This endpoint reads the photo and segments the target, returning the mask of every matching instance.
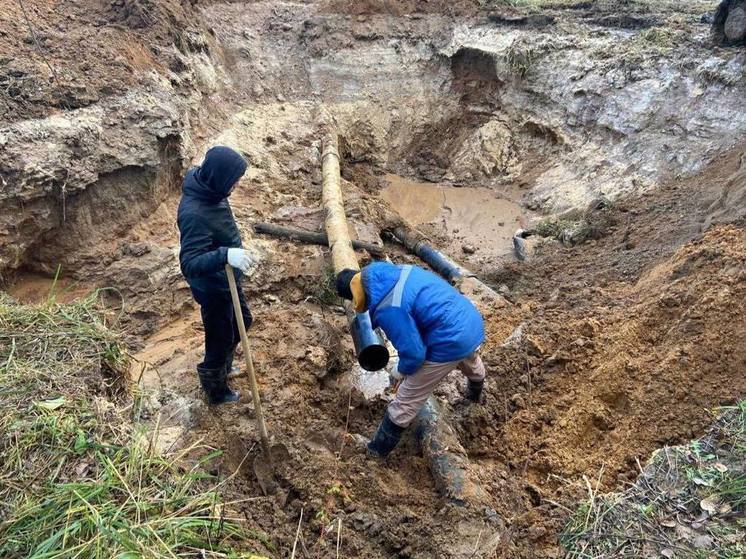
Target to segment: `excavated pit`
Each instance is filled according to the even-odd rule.
[[[0,261],[11,295],[25,301],[44,300],[53,284],[61,300],[98,287],[113,287],[104,302],[118,314],[137,361],[132,374],[146,389],[144,420],[159,424],[159,449],[170,449],[202,438],[225,453],[214,473],[227,476],[258,451],[253,409],[247,398],[235,406],[212,410],[202,403],[194,371],[203,350],[199,313],[178,270],[178,238],[174,223],[179,176],[213,144],[230,144],[251,160],[251,168],[230,201],[243,236],[259,250],[263,261],[245,285],[256,321],[250,332],[271,435],[291,448],[292,468],[283,477],[284,499],[265,498],[247,466],[225,487],[225,500],[255,499],[235,507],[251,528],[267,535],[251,545],[269,557],[289,557],[301,510],[305,511],[301,541],[304,557],[333,557],[341,528],[341,557],[556,557],[562,554],[557,535],[586,488],[584,475],[606,490],[622,488],[656,448],[701,436],[712,420],[706,411],[746,396],[744,177],[746,115],[735,100],[744,97],[743,53],[712,50],[693,9],[634,16],[674,30],[679,49],[650,44],[645,28],[606,7],[554,11],[544,19],[507,9],[505,13],[483,12],[470,3],[357,2],[355,15],[334,2],[205,2],[192,9],[162,1],[151,24],[120,13],[107,49],[130,43],[123,55],[136,80],[115,65],[116,93],[100,94],[105,77],[87,85],[86,95],[101,99],[67,104],[60,115],[17,101],[16,120],[4,113],[0,137],[3,186]],[[339,132],[347,212],[353,237],[382,244],[381,230],[405,220],[429,236],[434,245],[493,285],[505,298],[481,305],[489,333],[484,353],[490,376],[484,405],[464,407],[456,374],[435,391],[451,412],[453,425],[471,460],[470,472],[489,497],[481,506],[455,507],[443,501],[411,436],[385,463],[373,461],[356,452],[348,434],[372,434],[390,396],[386,375],[353,375],[353,351],[342,313],[330,293],[327,250],[253,235],[252,222],[267,221],[321,231],[320,133],[330,126]],[[561,242],[547,234],[524,264],[511,256],[514,230],[536,225],[550,214],[587,228],[593,234]],[[383,246],[391,260],[422,264],[388,240]],[[50,280],[61,263],[61,280]],[[248,395],[246,378],[236,383]]]

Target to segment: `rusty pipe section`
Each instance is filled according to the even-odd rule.
[[[460,506],[486,504],[488,499],[482,488],[471,480],[468,469],[469,463],[467,453],[460,443],[457,435],[446,419],[444,410],[435,397],[431,395],[415,420],[415,436],[420,445],[424,457],[427,461],[437,488],[443,497]]]
[[[325,212],[325,227],[331,252],[333,268],[336,275],[344,269],[360,270],[350,236],[344,206],[341,185],[340,160],[336,136],[329,134],[323,140],[322,163],[322,200]],[[378,334],[373,330],[369,314],[365,313],[359,314],[354,312],[350,304],[346,302],[345,307],[358,361],[362,368],[369,371],[383,370],[389,359],[388,349]]]

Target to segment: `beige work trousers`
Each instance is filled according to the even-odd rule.
[[[399,387],[394,401],[389,404],[388,413],[392,421],[400,427],[406,427],[411,423],[441,380],[456,368],[469,380],[481,380],[485,378],[485,369],[480,356],[475,352],[463,360],[445,363],[425,362],[419,370],[413,374],[405,376]]]

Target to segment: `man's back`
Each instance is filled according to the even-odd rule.
[[[434,274],[416,266],[401,266],[385,263],[373,263],[363,270],[363,284],[370,299],[368,303],[374,324],[380,325],[384,330],[401,327],[405,324],[399,319],[405,314],[411,317],[416,331],[425,347],[425,360],[439,362],[457,361],[474,352],[484,339],[484,326],[480,313],[470,301],[444,280]]]

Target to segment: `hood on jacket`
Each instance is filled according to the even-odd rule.
[[[370,312],[373,313],[380,303],[397,283],[401,273],[401,267],[396,265],[385,262],[376,262],[364,267],[362,274],[362,282],[367,298],[367,305]]]
[[[185,193],[213,203],[218,203],[229,196],[232,188],[244,174],[248,166],[246,162],[240,154],[231,148],[223,146],[215,146],[208,151],[201,166],[195,167],[188,172],[183,188]]]

